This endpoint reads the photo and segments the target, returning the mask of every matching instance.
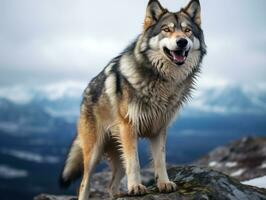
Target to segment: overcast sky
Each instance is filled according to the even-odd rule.
[[[0,0],[0,86],[15,85],[44,84],[66,80],[81,81],[88,81],[102,69],[112,57],[116,56],[121,50],[141,32],[147,0],[115,0],[111,1],[103,0],[10,0]],[[200,82],[213,84],[227,82],[234,82],[240,84],[253,84],[266,82],[266,21],[266,0],[201,0],[202,8],[202,21],[208,50],[208,54],[204,61]],[[182,6],[187,4],[188,0],[161,0],[161,3],[171,11],[177,11]]]

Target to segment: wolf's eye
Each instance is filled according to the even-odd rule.
[[[169,27],[165,27],[161,29],[165,32],[171,32],[171,31]]]
[[[185,33],[191,34],[192,32],[193,31],[189,28],[186,28],[185,31]]]

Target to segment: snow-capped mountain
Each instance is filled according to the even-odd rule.
[[[69,120],[74,120],[79,112],[79,107],[83,91],[86,86],[83,82],[78,82],[69,81],[43,86],[37,86],[27,87],[23,86],[5,87],[0,88],[0,109],[5,108],[3,107],[8,107],[7,102],[9,102],[19,106],[24,106],[40,107],[47,113],[55,117],[62,117]]]
[[[195,91],[191,100],[184,107],[184,111],[181,115],[188,116],[194,116],[213,113],[226,115],[227,114],[266,114],[266,87],[261,86],[246,87],[226,84],[222,86],[216,86],[200,87]],[[39,106],[53,116],[63,117],[69,120],[74,120],[78,116],[82,93],[86,86],[85,82],[79,82],[68,81],[44,86],[28,87],[23,86],[11,87],[4,87],[0,88],[0,98],[8,100],[16,104]],[[0,108],[5,104],[4,102],[0,103]]]
[[[252,88],[242,86],[232,85],[226,85],[221,87],[207,87],[199,89],[199,91],[195,93],[195,95],[192,101],[188,106],[188,109],[197,111],[202,112],[212,113],[229,114],[266,114],[266,88],[258,86]]]
[[[22,137],[36,133],[43,134],[48,133],[52,130],[64,126],[66,123],[64,119],[58,117],[54,117],[49,114],[41,104],[37,104],[33,102],[22,104],[18,104],[10,101],[6,99],[0,99],[0,130],[7,134],[14,135]]]

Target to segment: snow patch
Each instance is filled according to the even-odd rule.
[[[59,162],[59,158],[54,156],[42,156],[42,155],[30,152],[18,150],[11,150],[3,149],[2,148],[1,153],[8,155],[24,160],[32,162],[41,163],[48,163],[52,164],[57,163]]]
[[[230,175],[234,177],[236,177],[241,175],[247,170],[243,169],[240,169],[236,171],[231,173]]]
[[[212,161],[208,164],[210,168],[211,167],[215,167],[220,166],[220,165],[221,164],[216,161]]]
[[[244,184],[248,185],[262,188],[266,188],[266,176],[261,177],[257,178],[242,182],[242,184]]]
[[[264,169],[266,169],[266,162],[264,162],[264,164],[263,162],[259,168]]]
[[[10,179],[15,178],[21,178],[26,177],[28,176],[28,172],[26,170],[16,169],[6,165],[0,165],[0,178]]]
[[[225,166],[229,168],[235,167],[239,164],[236,162],[227,162],[226,164],[225,162]]]
[[[19,128],[19,125],[17,123],[11,122],[6,122],[2,121],[1,123],[0,121],[0,129],[3,131],[10,133],[18,132]]]

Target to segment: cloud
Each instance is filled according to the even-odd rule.
[[[208,54],[204,61],[203,70],[203,76],[206,75],[210,80],[212,76],[213,79],[223,79],[229,81],[243,84],[261,82],[265,81],[266,66],[266,62],[265,51],[260,49],[252,44],[257,43],[266,43],[266,38],[256,37],[244,40],[243,43],[243,38],[232,35],[228,36],[221,35],[216,37],[211,37],[207,39],[208,49]]]
[[[120,42],[116,41],[111,38],[93,38],[89,36],[82,36],[78,35],[70,36],[65,36],[55,35],[52,37],[35,39],[22,44],[11,47],[13,51],[5,56],[2,61],[2,65],[6,65],[11,67],[25,69],[25,68],[33,70],[37,67],[42,68],[45,70],[58,70],[67,69],[75,66],[81,69],[87,68],[92,64],[99,61],[99,64],[104,64],[108,62],[108,59],[111,59],[114,54],[118,54],[121,48],[119,44]],[[12,65],[10,66],[10,62]]]
[[[67,80],[88,81],[94,76],[114,57],[131,41],[141,32],[145,9],[147,1],[139,1],[119,0],[115,2],[109,1],[62,0],[54,1],[50,0],[38,2],[33,0],[21,1],[0,1],[0,26],[1,30],[0,35],[0,85],[21,84],[47,84],[47,83]],[[265,45],[266,39],[266,27],[262,25],[266,16],[264,9],[266,4],[264,0],[257,0],[253,2],[246,0],[226,1],[202,1],[203,27],[208,48],[208,54],[204,61],[203,74],[203,79],[242,83],[251,82],[261,82],[265,81],[264,75],[266,71],[266,49]],[[177,10],[186,4],[189,0],[161,0],[163,4],[172,11]]]

